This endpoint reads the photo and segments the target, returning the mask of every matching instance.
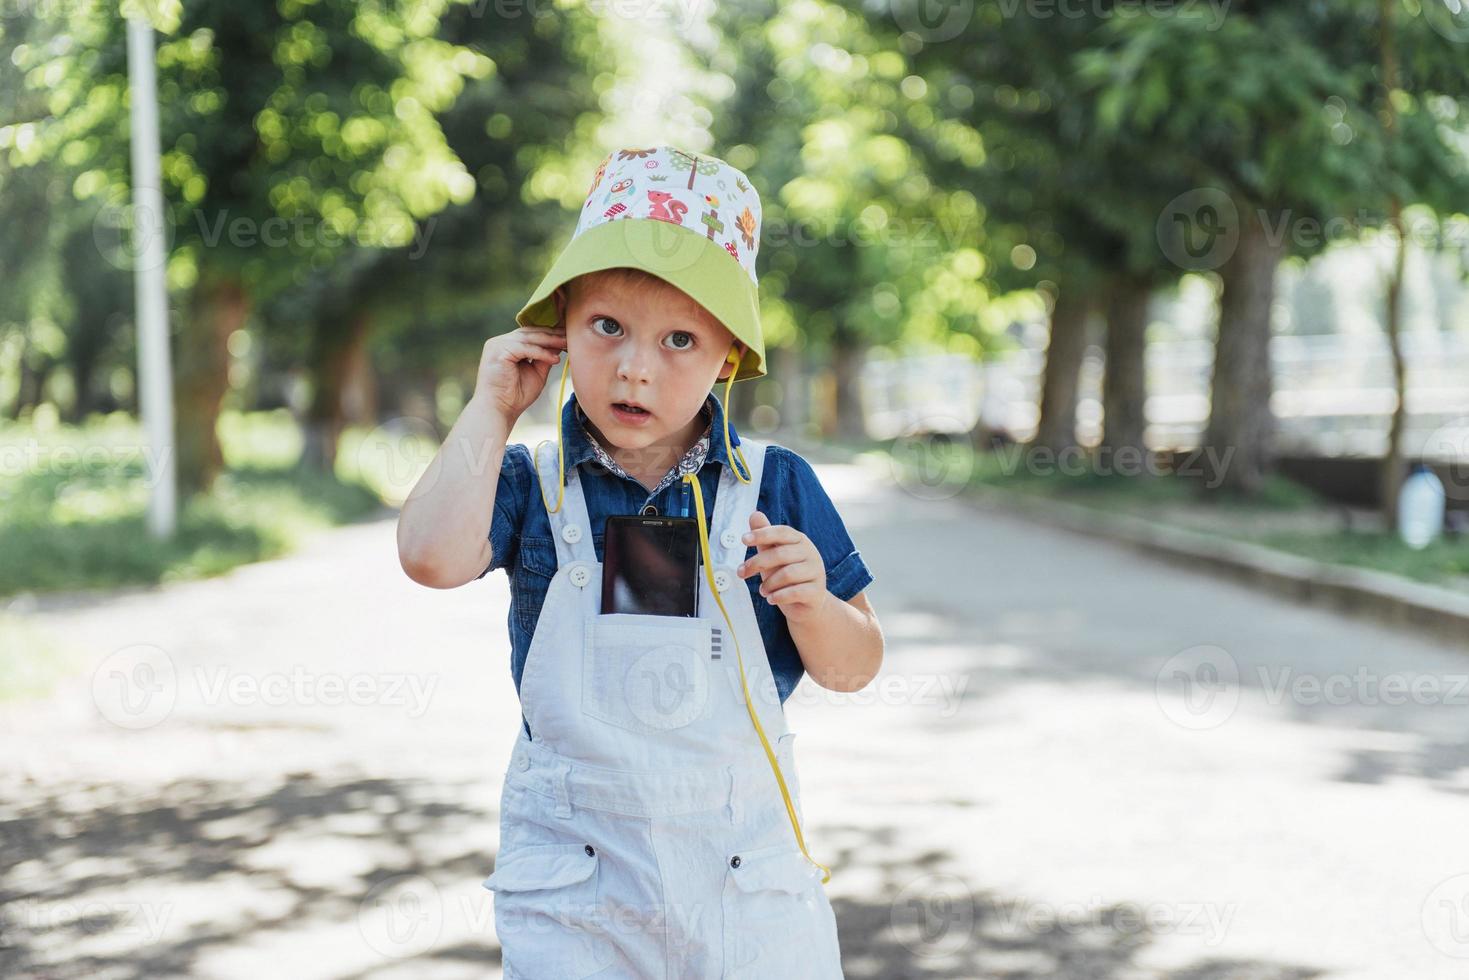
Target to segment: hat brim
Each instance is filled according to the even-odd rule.
[[[622,218],[589,228],[567,244],[515,320],[521,327],[556,327],[558,314],[552,296],[556,288],[582,274],[620,267],[633,267],[660,277],[691,297],[713,315],[747,348],[734,381],[765,376],[763,335],[760,324],[757,286],[737,261],[718,244],[684,226],[656,219]]]

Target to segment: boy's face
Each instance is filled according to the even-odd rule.
[[[556,290],[565,325],[570,368],[577,401],[606,444],[635,454],[646,451],[648,468],[672,466],[669,453],[683,453],[704,428],[698,413],[715,381],[726,379],[734,367],[725,361],[736,342],[731,332],[688,295],[668,283],[630,290],[616,279],[590,275],[573,282],[568,303],[563,289]],[[642,414],[624,412],[621,406],[629,401],[645,408]]]

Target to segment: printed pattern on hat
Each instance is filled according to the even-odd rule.
[[[661,220],[696,231],[722,246],[741,266],[753,282],[757,281],[755,262],[758,249],[761,207],[758,194],[743,173],[717,157],[699,155],[668,146],[616,149],[604,159],[594,175],[573,238],[590,228],[619,219]]]

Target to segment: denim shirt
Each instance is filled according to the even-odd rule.
[[[498,568],[508,569],[512,598],[508,620],[512,676],[518,693],[535,626],[558,565],[549,516],[538,486],[530,448],[515,442],[506,446],[499,477],[490,532],[492,559],[479,578]],[[767,449],[756,506],[774,525],[786,524],[808,535],[823,559],[829,591],[842,601],[850,600],[873,581],[873,576],[850,537],[842,519],[808,461],[790,449],[770,443]],[[616,514],[679,515],[684,483],[677,479],[651,495],[642,485],[603,466],[578,416],[574,393],[562,410],[565,468],[579,467],[597,561],[604,561],[603,543],[606,517]],[[759,595],[761,575],[745,578],[780,701],[786,701],[805,671],[782,610]],[[712,392],[707,398],[711,439],[698,475],[706,517],[712,515],[722,468],[731,465],[724,438],[724,410]],[[730,444],[740,444],[731,424]],[[747,546],[745,560],[755,554],[754,546]],[[696,514],[690,500],[688,514]]]

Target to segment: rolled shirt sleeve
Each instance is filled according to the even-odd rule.
[[[488,534],[492,551],[491,562],[476,578],[482,578],[494,570],[510,566],[514,561],[519,538],[518,533],[531,487],[532,467],[529,451],[523,444],[516,443],[507,445],[502,461],[497,487],[491,527]]]

